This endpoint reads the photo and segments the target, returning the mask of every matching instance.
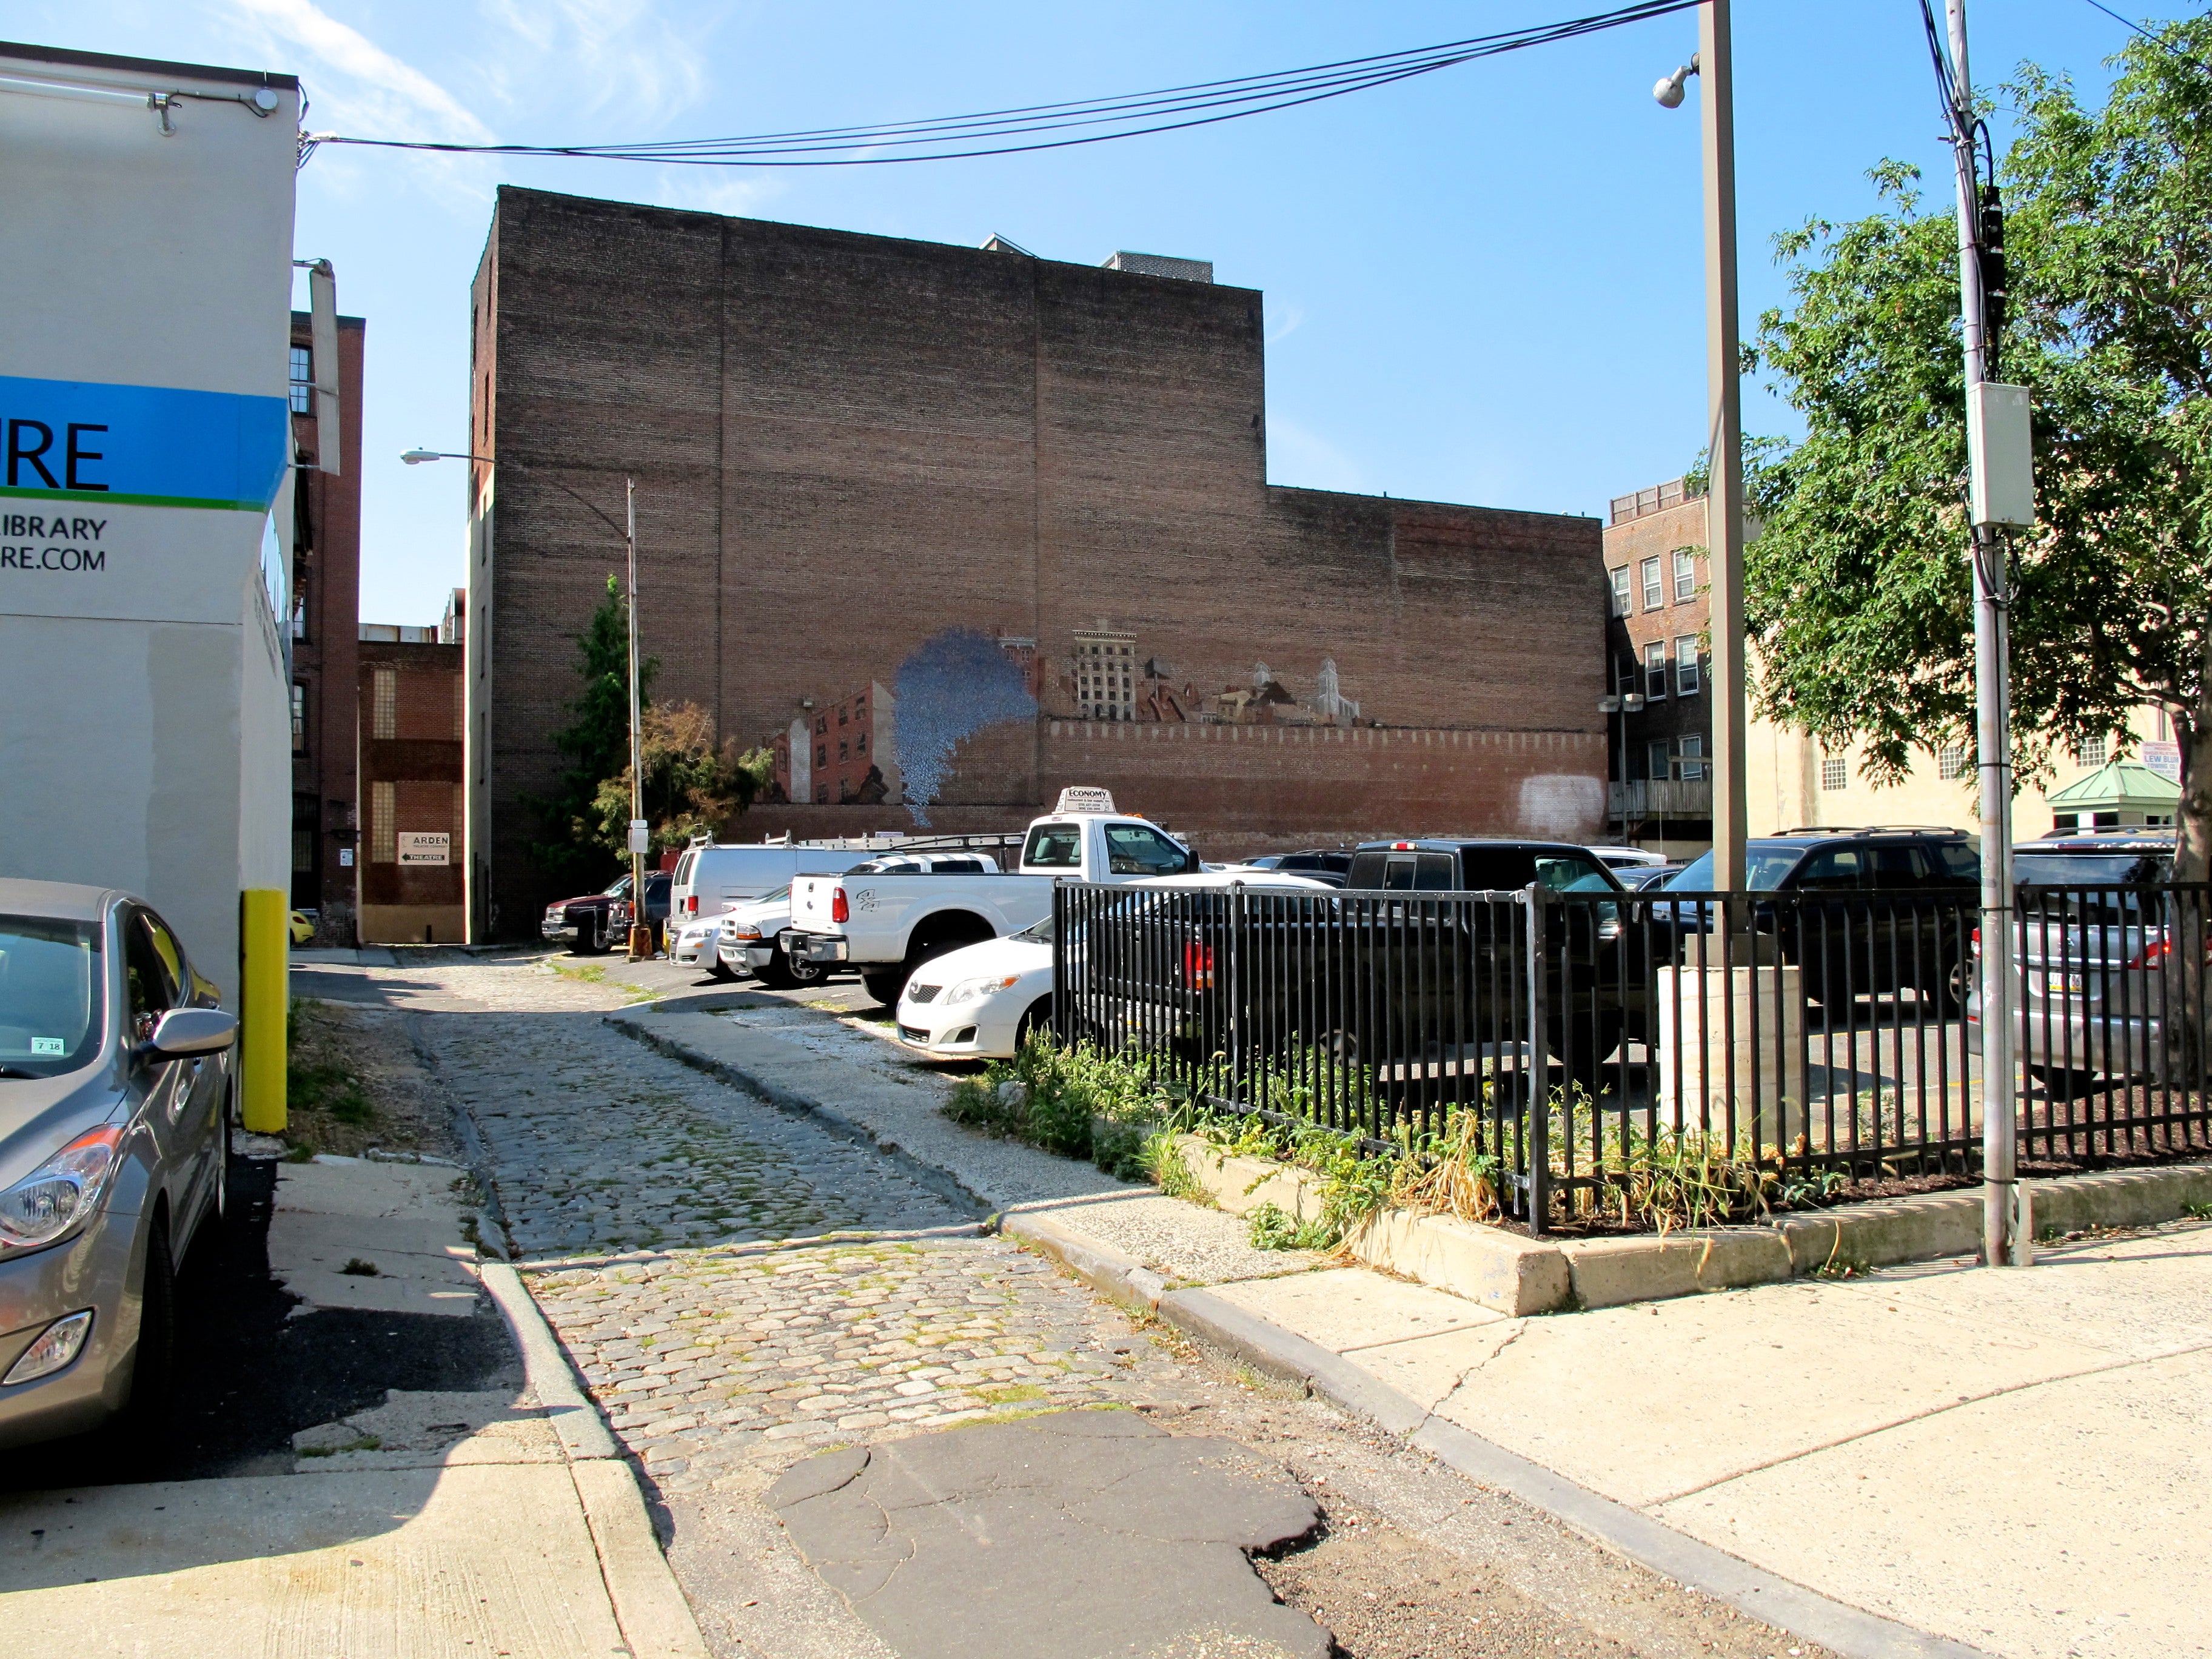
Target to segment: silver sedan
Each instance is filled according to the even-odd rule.
[[[228,1143],[235,1086],[234,1017],[218,1007],[217,988],[194,969],[174,933],[147,904],[125,893],[80,885],[0,878],[0,1448],[88,1430],[120,1413],[149,1419],[167,1388],[174,1324],[173,1272],[198,1230],[225,1211]]]

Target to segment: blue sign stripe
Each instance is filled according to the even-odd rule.
[[[289,404],[285,398],[162,387],[0,376],[0,494],[18,498],[47,495],[66,500],[102,500],[264,511],[272,501],[289,460]]]

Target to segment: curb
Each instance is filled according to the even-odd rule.
[[[918,1158],[895,1141],[884,1139],[871,1128],[813,1098],[768,1082],[653,1030],[636,1019],[620,1012],[605,1015],[605,1024],[650,1048],[745,1092],[787,1114],[811,1118],[839,1136],[878,1151],[928,1189],[981,1219],[995,1207],[988,1197],[974,1190],[944,1168]]]
[[[653,1531],[635,1475],[622,1449],[578,1382],[557,1340],[515,1269],[505,1262],[479,1263],[480,1278],[502,1312],[522,1353],[527,1384],[544,1408],[559,1441],[590,1532],[617,1625],[635,1659],[708,1659],[708,1650]]]
[[[1125,1254],[1079,1236],[1047,1218],[1014,1209],[997,1218],[997,1230],[1006,1236],[1032,1244],[1099,1294],[1135,1311],[1149,1313],[1160,1310],[1169,1294],[1167,1280]]]

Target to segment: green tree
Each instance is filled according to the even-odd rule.
[[[611,878],[626,840],[619,824],[611,847],[605,841],[598,812],[598,800],[604,781],[618,774],[627,778],[629,757],[628,608],[615,576],[609,575],[605,597],[575,640],[580,690],[578,697],[564,705],[572,724],[552,734],[551,743],[568,763],[552,794],[526,798],[526,803],[540,818],[544,834],[532,847],[533,856],[546,873],[575,884]],[[650,707],[647,694],[659,666],[657,659],[644,659],[639,671],[641,704]]]
[[[2039,523],[2012,538],[2012,669],[2017,765],[2030,776],[2046,771],[2053,748],[2124,728],[2130,711],[2148,704],[2165,710],[2180,738],[2183,793],[2178,875],[2203,881],[2212,860],[2212,22],[2207,14],[2129,47],[2105,107],[2087,109],[2065,82],[2027,67],[2009,88],[2019,135],[2002,161],[2012,296],[2000,343],[1998,376],[2033,391]],[[1763,316],[1755,355],[1806,422],[1803,440],[1759,453],[1749,470],[1753,510],[1764,525],[1746,560],[1747,630],[1759,655],[1761,711],[1834,742],[1860,739],[1875,777],[1900,774],[1914,749],[1973,737],[1972,593],[1956,229],[1952,212],[1923,208],[1914,169],[1893,162],[1875,170],[1886,209],[1842,227],[1815,220],[1777,240],[1790,271],[1794,305]]]
[[[743,751],[733,738],[716,743],[712,713],[696,704],[679,702],[647,709],[641,721],[641,746],[644,769],[643,814],[649,824],[653,853],[684,846],[698,834],[717,835],[764,790],[773,766],[773,752],[766,748]],[[632,799],[625,726],[622,768],[599,782],[585,823],[591,842],[617,856],[625,856]]]

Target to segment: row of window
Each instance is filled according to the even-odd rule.
[[[1698,695],[1701,689],[1701,667],[1698,635],[1685,635],[1675,638],[1671,671],[1673,695],[1685,697]],[[1669,695],[1670,666],[1667,643],[1654,641],[1645,645],[1641,687],[1648,701],[1665,700]],[[1632,659],[1625,663],[1621,680],[1626,688],[1634,690],[1638,679]]]
[[[1641,608],[1646,611],[1660,610],[1669,602],[1669,581],[1665,562],[1659,555],[1642,559],[1634,574],[1640,591]],[[1671,555],[1671,602],[1686,603],[1694,600],[1698,592],[1694,549],[1676,549]],[[1634,611],[1631,568],[1624,564],[1609,570],[1613,616],[1626,617]]]
[[[1652,739],[1648,745],[1647,755],[1648,777],[1662,780],[1674,778],[1687,781],[1703,781],[1706,776],[1702,736],[1690,733],[1674,739]]]

